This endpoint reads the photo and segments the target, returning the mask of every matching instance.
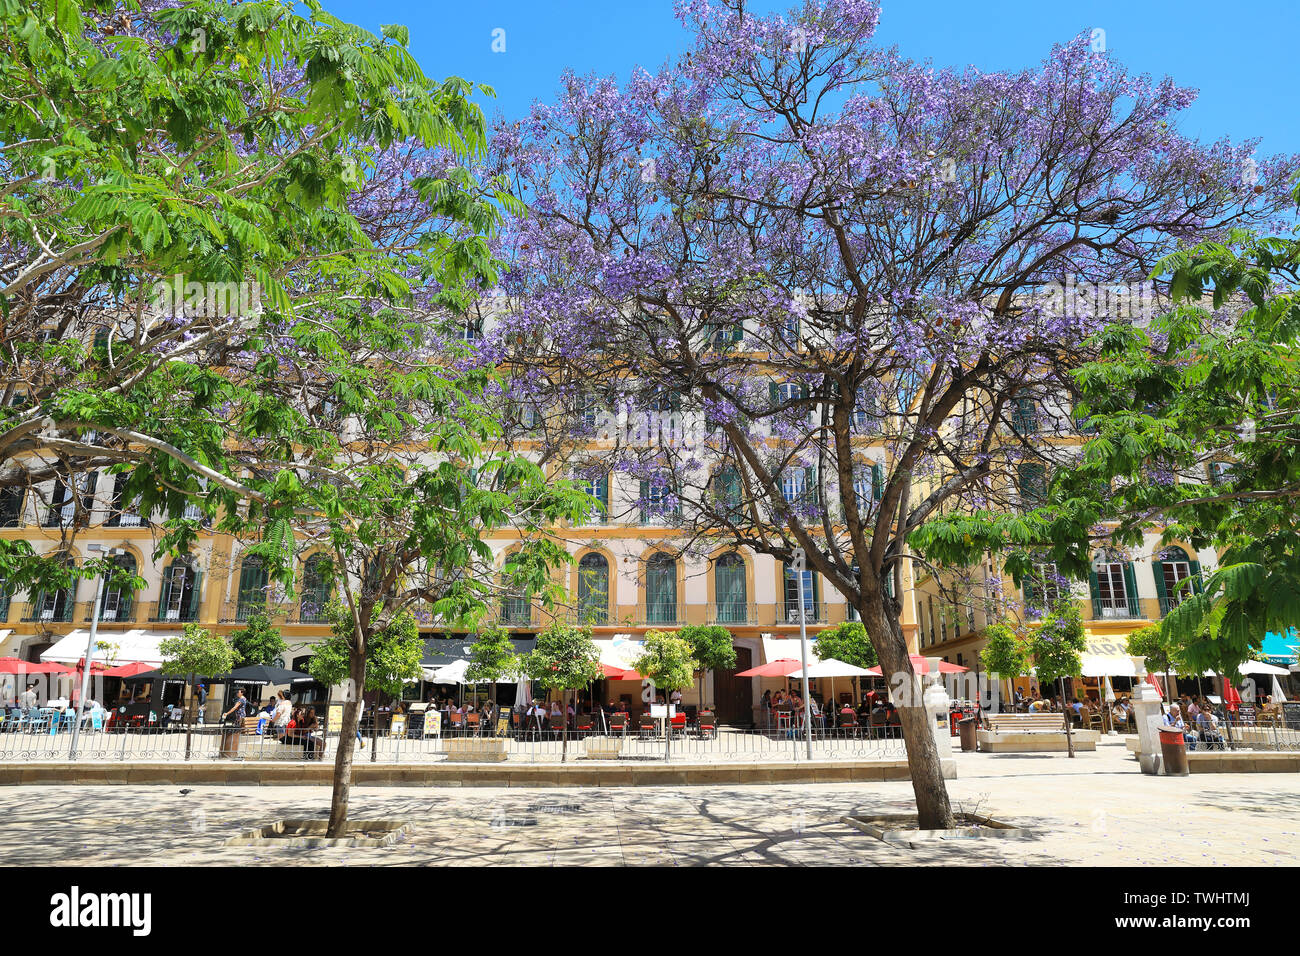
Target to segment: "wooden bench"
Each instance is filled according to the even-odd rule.
[[[985,715],[989,730],[979,729],[977,736],[979,751],[987,753],[1000,753],[1065,752],[1069,747],[1063,713],[1044,712],[1042,713]],[[1095,751],[1100,735],[1098,730],[1072,730],[1071,737],[1076,751]]]

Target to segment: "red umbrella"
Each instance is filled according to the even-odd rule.
[[[908,655],[915,673],[924,674],[929,672],[928,659],[920,655]],[[940,661],[938,667],[939,673],[959,673],[966,672],[970,669],[963,666]],[[880,666],[867,669],[869,673],[878,676],[883,674]]]
[[[1238,692],[1229,679],[1224,677],[1224,691],[1223,696],[1225,704],[1229,710],[1236,710],[1241,703],[1241,698]]]
[[[601,663],[602,676],[606,679],[622,679],[621,675],[624,673],[624,669],[609,664]]]
[[[627,670],[622,670],[616,679],[625,680],[644,680],[645,678],[633,669],[625,669]]]
[[[52,662],[45,662],[38,664],[28,664],[28,673],[67,674],[76,673],[74,668],[63,664]]]
[[[803,668],[800,661],[788,658],[781,658],[762,665],[757,666],[741,672],[736,673],[735,677],[785,677]]]
[[[1148,672],[1146,676],[1146,681],[1154,687],[1160,695],[1161,699],[1164,699],[1165,695],[1164,691],[1154,674]]]
[[[155,669],[154,666],[141,662],[133,662],[122,665],[104,671],[102,676],[109,677],[133,677],[139,674]]]
[[[2,657],[0,661],[0,674],[40,673],[44,673],[43,666],[14,657]]]

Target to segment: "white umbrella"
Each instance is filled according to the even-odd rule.
[[[807,669],[807,675],[810,679],[817,678],[825,678],[867,676],[872,673],[866,669],[861,668],[833,658],[828,658],[809,665]],[[799,670],[787,676],[793,679],[803,678],[803,671]]]
[[[834,707],[834,678],[839,677],[846,677],[865,676],[872,673],[866,669],[855,666],[834,658],[826,658],[809,665],[806,670],[808,678],[829,678],[831,682],[831,702]],[[803,669],[788,675],[787,679],[796,679],[804,677]]]
[[[465,674],[469,665],[469,661],[465,659],[460,659],[435,669],[429,679],[434,683],[445,684],[466,684]]]
[[[1280,684],[1277,676],[1275,675],[1272,679],[1272,696],[1275,701],[1284,701],[1288,700]]]

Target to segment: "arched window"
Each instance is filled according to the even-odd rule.
[[[1090,575],[1090,581],[1095,618],[1133,618],[1139,616],[1135,580],[1131,563],[1114,552],[1103,550],[1095,554]]]
[[[528,591],[512,586],[510,579],[512,568],[511,563],[512,559],[508,557],[506,561],[506,571],[502,576],[503,597],[501,602],[500,623],[508,627],[527,627],[531,621],[531,596]]]
[[[646,622],[652,624],[667,624],[676,623],[678,619],[677,596],[677,571],[676,560],[670,555],[661,552],[652,556],[647,563],[646,598]]]
[[[201,592],[201,573],[192,557],[187,556],[174,560],[165,573],[160,596],[158,619],[170,621],[198,621]]]
[[[599,553],[589,552],[581,558],[578,565],[577,598],[580,624],[603,625],[608,623],[609,615],[609,567],[606,558]]]
[[[43,590],[36,592],[31,611],[32,619],[51,622],[71,622],[74,603],[75,583],[67,587],[50,590]],[[71,556],[66,554],[61,557],[61,564],[65,567],[72,567],[74,562]]]
[[[1199,562],[1191,558],[1182,548],[1174,546],[1163,550],[1153,562],[1153,569],[1161,615],[1166,614],[1189,596],[1201,590],[1200,569]]]
[[[740,554],[729,552],[718,557],[715,563],[715,572],[716,621],[720,623],[745,623],[749,618],[748,613],[747,586],[744,561]]]
[[[327,555],[317,553],[309,557],[304,566],[302,590],[299,611],[299,621],[303,623],[317,623],[326,620],[326,608],[330,595],[330,585],[332,563]]]
[[[785,619],[787,623],[798,623],[800,619],[799,614],[799,577],[791,566],[784,565],[784,597]],[[817,575],[810,569],[806,568],[802,573],[805,622],[820,621],[817,582]]]
[[[236,614],[236,621],[245,621],[256,611],[264,611],[266,606],[268,574],[265,562],[260,557],[251,556],[243,559],[241,566]]]
[[[100,614],[100,621],[130,621],[132,617],[134,593],[131,589],[106,586],[102,596]],[[137,569],[137,562],[131,554],[127,553],[113,557],[113,563],[124,572],[134,575]]]

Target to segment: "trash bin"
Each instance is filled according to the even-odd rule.
[[[220,756],[228,758],[235,757],[238,753],[243,728],[241,724],[223,724],[221,728]]]
[[[973,752],[977,750],[976,717],[967,717],[958,720],[958,728],[960,739],[960,744],[962,752]]]
[[[1186,743],[1183,733],[1179,730],[1162,730],[1159,733],[1165,775],[1187,776],[1189,772]]]

